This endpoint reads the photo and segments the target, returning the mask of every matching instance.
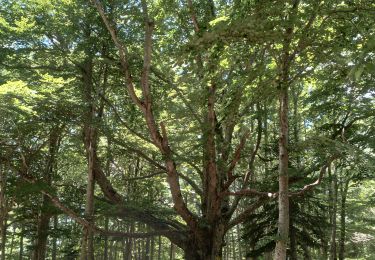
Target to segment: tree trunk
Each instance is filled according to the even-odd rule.
[[[105,235],[104,241],[104,245],[103,260],[108,260],[108,236]],[[107,215],[105,218],[105,230],[108,231],[109,219]]]
[[[125,252],[125,259],[127,260],[131,260],[132,258],[132,246],[133,240],[132,238],[128,238],[126,239]],[[129,231],[130,233],[134,233],[134,229],[135,227],[133,221],[130,226],[130,230]]]
[[[19,256],[19,260],[22,260],[23,258],[23,250],[24,246],[23,242],[24,238],[24,230],[22,225],[21,229],[20,238],[20,245]]]
[[[159,236],[158,239],[158,259],[161,259],[162,253],[162,243],[161,236]]]
[[[272,252],[265,252],[264,255],[264,259],[267,260],[272,260]]]
[[[332,223],[331,237],[330,256],[330,260],[337,260],[337,256],[336,239],[336,231],[337,225],[336,221],[337,209],[337,195],[338,191],[337,182],[337,178],[336,171],[332,176],[332,189],[333,203],[331,225]],[[331,166],[329,169],[330,170]]]
[[[290,260],[297,260],[297,248],[296,233],[294,228],[291,222],[290,229]]]
[[[146,260],[151,260],[150,255],[150,251],[151,241],[149,237],[147,238],[146,239],[145,247],[144,258]],[[148,231],[151,231],[149,230],[151,229],[147,228]]]
[[[2,219],[1,228],[0,226],[1,230],[1,260],[6,260],[5,255],[6,244],[7,234],[7,221],[6,217]]]
[[[286,260],[286,251],[289,238],[289,215],[288,174],[288,161],[289,163],[287,144],[288,146],[288,88],[285,84],[280,84],[279,107],[279,118],[280,122],[279,131],[279,191],[278,204],[279,208],[278,227],[278,235],[276,243],[275,252],[275,260]]]
[[[10,250],[9,255],[13,256],[11,255],[13,255],[14,246],[14,242],[15,230],[17,228],[13,225],[13,229],[11,235]],[[4,256],[5,258],[5,253]]]
[[[55,233],[55,236],[53,237],[52,246],[52,260],[57,260],[57,238]],[[55,215],[53,219],[53,227],[56,233],[58,227],[58,215]]]
[[[311,260],[311,256],[309,250],[309,248],[304,244],[306,243],[302,243],[302,247],[303,253],[304,258],[302,259],[307,260]]]
[[[43,204],[38,221],[37,232],[36,243],[33,255],[33,260],[44,260],[46,256],[47,243],[48,239],[49,225],[51,215],[49,213],[45,212],[45,209],[49,206],[50,202],[49,198],[45,195],[43,195]]]
[[[171,241],[170,246],[170,252],[169,259],[171,260],[175,260],[175,246]]]
[[[1,256],[0,260],[5,260],[6,239],[7,227],[7,219],[8,211],[7,207],[5,191],[6,187],[6,177],[5,172],[3,169],[2,165],[0,165],[0,232],[1,244],[0,248]]]
[[[200,237],[199,236],[199,241],[203,241],[203,243],[197,243],[197,238],[191,237],[190,243],[186,243],[185,247],[183,248],[185,255],[185,259],[192,260],[211,260],[222,259],[223,255],[223,251],[224,233],[222,229],[221,230],[221,225],[217,225],[215,229],[211,232],[202,233]]]
[[[93,66],[92,57],[89,55],[83,66],[84,70],[82,74],[83,79],[85,100],[88,104],[85,117],[84,134],[84,142],[86,150],[88,165],[87,183],[86,192],[85,219],[92,225],[94,222],[93,216],[94,210],[94,195],[95,181],[94,177],[95,153],[97,145],[97,130],[93,124],[96,116],[96,111],[94,103],[93,90],[94,92],[92,78]],[[80,258],[82,260],[94,260],[93,231],[90,227],[83,229]]]
[[[346,180],[341,186],[341,203],[340,222],[340,231],[339,250],[339,260],[344,260],[345,256],[345,250],[346,230],[346,224],[345,220],[346,216],[346,199],[350,180]]]
[[[150,255],[150,259],[152,260],[154,259],[155,249],[155,238],[153,235],[151,238],[151,246]]]
[[[239,259],[243,260],[242,259],[243,257],[242,255],[241,240],[240,231],[241,233],[240,228],[240,227],[238,224],[236,228],[237,234],[238,247],[239,255]]]
[[[94,206],[94,190],[95,184],[93,168],[93,148],[90,141],[90,145],[88,151],[88,176],[87,181],[86,198],[85,217],[91,224],[95,221],[93,220]],[[80,259],[83,260],[94,260],[93,232],[92,228],[88,227],[89,228],[84,228],[82,240],[81,254]]]
[[[40,211],[37,226],[36,245],[33,254],[33,260],[43,260],[46,258],[46,254],[48,238],[50,218],[52,217],[51,213],[49,208],[52,206],[50,199],[47,195],[43,195],[42,207]],[[44,181],[51,186],[53,174],[56,167],[56,156],[59,148],[61,128],[57,125],[51,130],[49,138],[49,154],[48,158],[44,177]]]

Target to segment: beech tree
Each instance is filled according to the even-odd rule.
[[[259,241],[251,240],[243,252],[233,236],[240,237],[242,228],[250,230],[265,219],[273,220],[256,234],[263,239],[273,233],[271,242],[274,259],[298,258],[300,247],[305,256],[336,257],[336,227],[340,225],[339,258],[344,259],[346,235],[346,202],[355,181],[367,183],[373,164],[373,94],[374,5],[368,1],[269,1],[98,1],[69,1],[1,1],[2,62],[0,88],[1,110],[6,120],[1,125],[1,212],[2,257],[13,256],[14,242],[10,242],[7,233],[12,226],[12,240],[19,239],[19,259],[24,255],[23,245],[28,243],[33,259],[45,259],[50,252],[52,258],[58,259],[57,244],[63,243],[69,257],[84,259],[113,259],[121,255],[125,259],[162,259],[164,251],[172,259],[183,252],[184,259],[241,259],[245,252],[257,250]],[[309,195],[325,203],[325,189],[329,194],[329,233],[298,227],[296,200],[301,204],[300,212],[310,205]],[[327,253],[317,251],[296,238],[307,239],[319,233],[322,244]],[[346,174],[353,162],[361,162],[356,178]],[[14,214],[21,215],[19,207],[32,216],[28,224],[25,218],[12,220]],[[11,190],[23,184],[28,201]],[[271,205],[276,213],[276,201],[278,217],[263,216]],[[314,215],[305,214],[305,218],[314,223]],[[76,234],[69,240],[64,234]]]

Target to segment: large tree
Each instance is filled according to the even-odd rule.
[[[367,110],[374,105],[364,100],[373,94],[365,82],[371,82],[372,77],[370,57],[373,46],[373,22],[368,1],[337,3],[333,1],[200,1],[60,1],[56,3],[41,0],[25,1],[3,2],[1,28],[6,36],[2,39],[4,60],[2,89],[9,88],[2,97],[14,97],[5,106],[10,117],[18,120],[1,126],[11,133],[4,136],[5,144],[9,146],[8,153],[2,155],[2,162],[30,184],[44,183],[36,190],[43,194],[42,205],[52,204],[83,226],[81,259],[94,259],[94,234],[130,238],[163,235],[183,250],[187,259],[215,259],[222,257],[226,234],[234,227],[242,223],[265,203],[278,198],[278,234],[276,238],[275,259],[285,259],[289,240],[289,197],[303,195],[321,183],[327,169],[339,158],[346,158],[352,146],[350,131],[361,133],[374,114]],[[38,216],[39,233],[36,240],[35,259],[43,259],[47,237],[42,226],[47,226],[51,215],[40,212]],[[147,232],[134,232],[134,225],[130,226],[131,232],[116,232],[108,227],[111,217],[114,224],[117,218],[149,225]],[[63,199],[67,194],[62,187],[71,181],[76,193],[86,193],[85,209]],[[278,186],[265,184],[272,179],[276,164],[278,168]],[[150,194],[150,198],[140,200],[140,190]],[[24,93],[8,90],[24,88]],[[96,183],[100,188],[101,194],[94,190]]]

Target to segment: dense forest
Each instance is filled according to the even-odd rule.
[[[331,259],[375,259],[375,1],[369,0],[90,0],[0,0],[0,260],[19,259],[78,259],[82,260],[179,259],[195,260],[240,259],[264,260]]]

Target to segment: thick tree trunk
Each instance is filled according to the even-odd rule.
[[[49,224],[51,216],[49,213],[43,211],[50,205],[50,201],[49,198],[45,195],[43,195],[43,203],[42,210],[40,213],[39,220],[38,218],[37,232],[36,243],[33,255],[33,260],[44,260],[46,256],[46,252],[48,239],[49,228]]]
[[[33,254],[33,260],[43,260],[46,258],[46,254],[48,239],[50,218],[52,217],[51,212],[50,214],[49,209],[52,205],[50,199],[47,195],[43,195],[42,207],[40,211],[37,226],[37,231],[35,248]],[[55,126],[52,130],[49,137],[49,156],[47,162],[44,178],[44,181],[51,186],[53,174],[56,167],[56,157],[59,147],[61,130],[60,126]]]
[[[345,258],[345,250],[346,230],[346,224],[345,220],[346,216],[346,200],[349,184],[349,180],[346,180],[341,186],[341,203],[340,222],[340,231],[339,250],[339,260],[344,260]]]
[[[264,259],[267,260],[272,260],[272,252],[265,252],[264,255]]]
[[[223,251],[224,233],[219,224],[213,232],[202,232],[200,238],[199,236],[199,241],[203,241],[203,243],[198,243],[196,238],[192,237],[189,243],[186,243],[183,249],[185,254],[185,259],[191,260],[195,259],[196,260],[213,260],[222,259],[223,255]]]

